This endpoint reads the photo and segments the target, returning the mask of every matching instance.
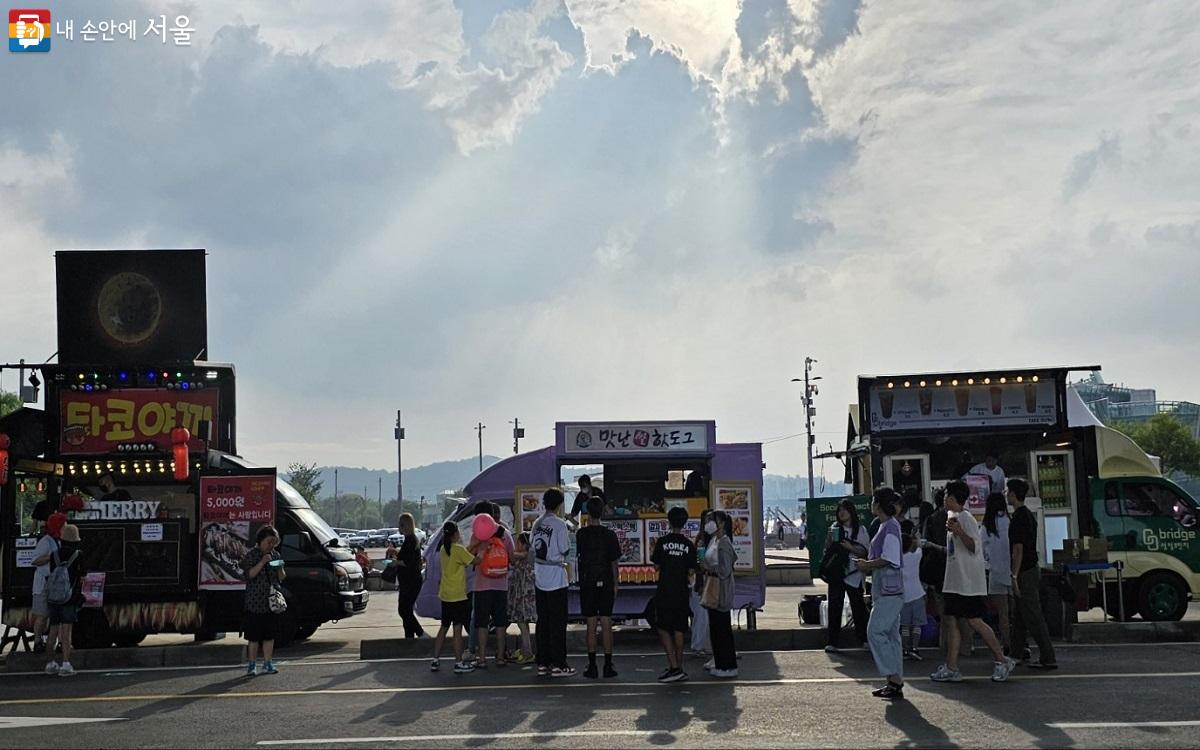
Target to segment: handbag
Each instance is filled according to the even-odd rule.
[[[288,607],[284,594],[281,588],[276,585],[272,585],[269,596],[268,602],[271,613],[277,615],[285,613]]]
[[[399,572],[399,566],[393,560],[382,570],[380,576],[382,580],[388,583],[396,583]]]
[[[720,608],[720,579],[712,574],[706,577],[703,591],[700,598],[700,605],[706,609],[717,610]]]

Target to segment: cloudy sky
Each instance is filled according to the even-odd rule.
[[[0,318],[0,361],[43,359],[54,351],[53,250],[67,248],[206,247],[208,251],[211,357],[238,364],[240,448],[258,461],[392,466],[394,409],[406,413],[406,464],[473,455],[476,420],[486,423],[485,451],[510,451],[506,421],[517,415],[528,427],[527,448],[550,444],[555,419],[714,418],[720,440],[764,440],[802,430],[797,377],[806,354],[819,359],[818,442],[839,444],[856,373],[1100,363],[1109,379],[1158,388],[1163,398],[1200,398],[1200,3],[981,1],[949,4],[902,0],[417,0],[345,4],[208,0],[188,5],[117,2],[54,3],[55,18],[75,20],[76,40],[55,39],[49,56],[7,55],[0,63]],[[191,48],[152,39],[84,43],[82,22],[182,14],[197,28]],[[804,441],[784,440],[765,447],[769,471],[799,472]]]

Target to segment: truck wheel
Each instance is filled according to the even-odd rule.
[[[1139,590],[1138,600],[1140,613],[1145,621],[1180,621],[1188,608],[1188,591],[1183,581],[1173,574],[1165,572],[1156,572],[1143,577]]]
[[[89,649],[109,648],[112,644],[112,633],[107,619],[102,610],[94,609],[82,609],[80,613],[78,624],[74,627],[72,639],[74,648]]]

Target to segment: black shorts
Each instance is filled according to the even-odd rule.
[[[276,640],[279,629],[279,616],[271,613],[261,613],[245,612],[243,628],[244,636],[247,642],[258,643]]]
[[[507,591],[497,590],[474,591],[474,611],[475,627],[486,629],[492,627],[504,629],[508,626],[507,613]]]
[[[580,579],[580,614],[584,617],[611,617],[613,612],[615,596],[615,587],[610,579],[601,578],[592,580]]]
[[[689,629],[690,604],[688,599],[673,601],[656,597],[653,601],[651,608],[653,615],[651,623],[656,629],[672,633],[687,633]]]
[[[967,619],[978,619],[986,617],[987,613],[986,602],[986,596],[966,596],[947,592],[943,594],[944,604],[944,614],[958,618]]]
[[[465,600],[454,602],[442,602],[442,608],[441,623],[442,627],[449,627],[453,625],[458,625],[469,629],[472,609],[470,598]]]
[[[78,608],[73,604],[61,604],[49,603],[49,625],[73,625],[78,623]]]

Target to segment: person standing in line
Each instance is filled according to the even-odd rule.
[[[45,667],[46,674],[66,677],[73,676],[76,672],[71,664],[73,627],[78,621],[78,608],[82,603],[82,595],[79,590],[80,577],[75,566],[82,551],[78,526],[66,523],[61,530],[61,538],[51,557],[51,572],[59,568],[65,568],[70,588],[69,598],[65,602],[51,600],[47,594],[49,613],[49,630],[47,648],[52,657]],[[53,654],[60,643],[62,650],[61,664],[55,662]]]
[[[462,631],[471,624],[471,603],[467,593],[466,578],[466,568],[478,562],[479,558],[473,555],[460,543],[461,537],[457,524],[448,520],[443,526],[439,549],[441,572],[439,584],[439,598],[442,607],[440,627],[434,640],[432,661],[429,669],[435,672],[440,670],[440,655],[447,633],[451,631],[455,656],[454,673],[461,674],[474,671],[474,665],[464,658]]]
[[[895,516],[900,512],[901,497],[890,487],[882,487],[873,492],[872,512],[880,522],[879,529],[871,542],[868,559],[857,558],[855,562],[859,571],[872,573],[872,608],[868,625],[868,636],[872,655],[880,675],[886,678],[886,685],[872,692],[877,697],[890,700],[903,699],[903,647],[900,634],[901,615],[904,607],[903,550],[901,527]]]
[[[658,580],[655,596],[651,603],[654,625],[667,656],[668,666],[658,678],[659,682],[676,682],[689,679],[687,673],[682,669],[684,641],[688,628],[690,572],[697,568],[698,563],[695,545],[681,532],[688,521],[688,513],[683,507],[674,507],[667,513],[670,532],[658,539],[650,560],[658,568]]]
[[[737,555],[731,540],[733,530],[731,517],[723,511],[718,510],[706,521],[705,530],[710,538],[706,549],[701,551],[702,566],[707,572],[708,579],[715,578],[718,582],[718,592],[717,601],[706,606],[713,657],[705,666],[711,676],[722,679],[732,679],[738,676],[737,656],[731,621],[731,615],[734,599],[734,567]]]
[[[935,510],[928,516],[923,528],[921,545],[923,553],[920,575],[922,582],[930,587],[932,609],[939,622],[939,649],[945,650],[948,637],[948,629],[945,611],[943,588],[945,577],[948,536],[947,527],[949,512],[945,506],[945,489],[939,489],[934,494]],[[960,641],[959,656],[964,657],[972,656],[974,634],[965,620],[956,620],[959,629]]]
[[[853,617],[855,633],[861,644],[867,644],[867,626],[868,616],[863,596],[864,577],[862,572],[850,564],[849,557],[865,557],[870,543],[866,528],[862,526],[854,503],[847,499],[838,504],[837,519],[830,527],[824,554],[836,554],[845,560],[844,576],[829,582],[828,603],[828,643],[824,651],[834,653],[839,650],[842,625],[843,599],[848,597]]]
[[[701,559],[697,559],[699,564],[696,573],[696,579],[691,591],[689,603],[692,614],[692,624],[690,645],[692,651],[696,656],[705,657],[709,644],[708,610],[700,605],[700,600],[706,576],[705,569]],[[700,529],[694,541],[698,555],[702,558],[708,546],[711,536],[707,530],[712,510],[703,510],[700,519]]]
[[[618,584],[618,562],[621,556],[620,542],[613,530],[601,524],[604,507],[603,501],[594,496],[587,502],[587,525],[577,532],[576,539],[579,579],[581,616],[586,617],[588,658],[588,666],[584,673],[585,678],[596,679],[598,675],[596,660],[597,629],[602,630],[605,665],[604,678],[613,678],[617,676],[613,663],[612,615]]]
[[[65,513],[50,513],[48,501],[41,501],[35,506],[34,513],[35,520],[42,534],[34,546],[32,564],[35,568],[32,585],[32,596],[31,609],[35,642],[34,653],[43,653],[47,648],[42,636],[46,635],[50,611],[46,589],[53,552],[58,546],[58,537],[67,520]]]
[[[1009,535],[1010,521],[1007,502],[1003,494],[994,492],[988,495],[983,523],[984,533],[984,553],[988,584],[988,598],[997,611],[999,631],[998,635],[1007,655],[1011,655],[1010,626],[1010,598],[1012,591],[1012,572]]]
[[[423,559],[415,527],[415,518],[409,513],[401,513],[398,525],[403,536],[403,541],[394,555],[392,564],[398,566],[397,578],[398,594],[398,612],[404,625],[406,638],[428,638],[414,612],[414,606],[423,583],[422,570]]]
[[[271,590],[287,578],[283,566],[284,561],[276,549],[279,542],[278,533],[274,527],[267,525],[258,530],[255,547],[250,549],[241,562],[240,566],[246,577],[246,586],[244,594],[244,634],[248,644],[248,659],[246,675],[252,677],[259,673],[256,666],[258,649],[261,645],[264,660],[261,674],[276,674],[278,670],[273,663],[274,641],[278,635],[280,617],[270,609]]]
[[[563,493],[558,488],[550,488],[543,495],[544,512],[535,522],[531,535],[535,568],[537,627],[536,631],[538,675],[559,678],[573,677],[577,672],[567,661],[566,635],[568,611],[566,562],[570,546],[567,524],[560,516],[565,499]]]
[[[512,659],[519,665],[525,665],[534,660],[530,632],[530,622],[536,622],[535,576],[529,533],[521,533],[517,537],[512,558],[513,562],[508,600],[508,620],[518,626],[520,637],[520,644]]]
[[[1037,522],[1035,516],[1025,505],[1029,485],[1019,478],[1008,481],[1008,498],[1014,507],[1009,531],[1014,594],[1016,606],[1011,635],[1012,655],[1033,668],[1052,670],[1057,669],[1056,655],[1050,639],[1040,602],[1040,583],[1041,577],[1037,544]],[[1026,632],[1031,634],[1038,645],[1039,659],[1037,664],[1030,663],[1032,656],[1027,646]]]
[[[490,539],[475,539],[469,549],[479,560],[473,580],[473,619],[478,647],[478,656],[474,665],[479,669],[486,669],[487,636],[490,629],[494,629],[496,634],[496,666],[501,667],[506,664],[505,647],[507,625],[507,599],[509,584],[509,564],[515,550],[511,534],[500,522],[500,513],[498,504],[487,502],[479,512],[487,512],[496,522],[496,530]]]
[[[921,632],[927,621],[925,591],[919,576],[923,554],[914,524],[910,520],[901,523],[902,541],[905,550],[902,561],[902,570],[904,585],[904,606],[901,616],[901,635],[904,646],[904,658],[913,661],[923,661],[919,651]]]
[[[1017,662],[1005,656],[996,635],[982,619],[986,613],[987,584],[984,566],[980,528],[971,513],[964,509],[971,492],[964,482],[955,480],[946,485],[945,503],[949,517],[947,523],[948,534],[946,576],[943,588],[945,603],[945,626],[948,631],[946,661],[931,676],[932,680],[940,682],[960,682],[963,678],[958,668],[958,651],[960,636],[956,620],[963,619],[981,636],[995,658],[992,680],[996,682],[1006,682]]]

